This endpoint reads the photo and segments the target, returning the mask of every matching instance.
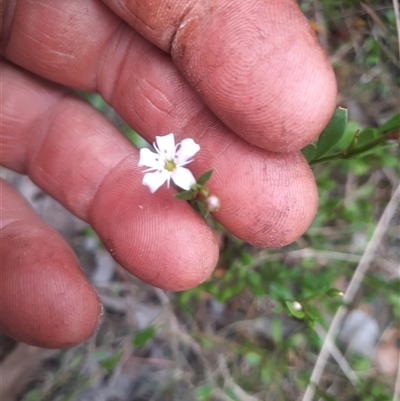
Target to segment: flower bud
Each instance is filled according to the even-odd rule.
[[[297,311],[301,311],[302,310],[302,306],[299,302],[295,301],[292,304],[293,308]]]
[[[213,195],[209,195],[204,201],[206,209],[210,212],[216,212],[220,209],[221,205],[221,201],[220,200],[217,196]]]

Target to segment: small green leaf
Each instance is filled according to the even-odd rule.
[[[35,389],[31,390],[27,393],[25,395],[22,401],[39,401],[43,399],[43,395],[41,391],[38,389]]]
[[[101,360],[99,361],[99,365],[108,371],[113,371],[118,363],[122,355],[122,350],[120,350],[118,351],[109,357]]]
[[[199,401],[209,401],[213,391],[213,387],[211,385],[207,384],[206,384],[196,388],[195,391],[196,399]]]
[[[281,321],[277,319],[273,319],[271,323],[271,332],[273,340],[275,344],[279,344],[283,341],[282,325]]]
[[[153,338],[156,332],[156,329],[154,325],[152,325],[142,330],[135,333],[133,340],[133,345],[138,348],[143,346],[152,338]]]
[[[356,131],[351,142],[348,147],[343,153],[345,155],[349,154],[357,145],[358,144],[359,132],[360,131]]]
[[[202,337],[201,339],[200,337],[200,340],[202,344],[205,348],[209,349],[213,348],[215,344],[214,343],[212,340],[206,337]]]
[[[366,144],[374,140],[378,137],[379,133],[379,131],[375,128],[369,128],[362,130],[359,134],[358,142],[358,146],[361,146]]]
[[[306,319],[310,322],[314,322],[318,321],[318,317],[313,314],[312,312],[308,311],[306,311],[305,314]]]
[[[379,134],[383,134],[385,132],[393,130],[397,128],[400,128],[400,113],[398,113],[389,120],[380,126],[378,129]]]
[[[331,298],[342,298],[343,296],[343,292],[335,288],[330,288],[326,293],[327,296]]]
[[[290,313],[291,314],[296,317],[300,319],[304,318],[305,314],[303,310],[298,310],[294,308],[293,302],[287,301],[285,301],[286,306]]]
[[[326,127],[321,134],[318,139],[317,144],[316,158],[323,156],[337,145],[341,139],[345,131],[347,123],[348,114],[347,109],[342,108],[338,107],[335,111],[331,119]]]
[[[241,258],[242,263],[244,266],[248,266],[253,264],[254,260],[251,254],[247,252],[243,251],[242,251],[240,255],[240,260]]]
[[[249,352],[245,355],[247,360],[250,365],[250,366],[255,367],[260,365],[262,359],[260,355],[254,352]]]
[[[94,230],[91,226],[86,226],[83,231],[83,236],[87,237],[96,236],[96,234]]]
[[[173,196],[177,199],[184,200],[188,200],[192,199],[193,195],[192,191],[188,190],[190,191],[184,191],[176,194]]]
[[[200,176],[197,180],[197,184],[201,185],[205,185],[207,183],[211,176],[213,172],[213,170],[208,170]]]
[[[207,218],[209,214],[209,211],[205,208],[204,204],[205,203],[201,200],[195,202],[195,206],[196,206],[198,211],[203,218]]]
[[[215,294],[214,294],[217,301],[221,303],[224,303],[228,301],[228,300],[242,292],[245,288],[247,283],[243,282],[237,282],[237,283],[233,285],[226,288],[221,289]]]
[[[273,299],[278,300],[291,299],[293,296],[287,285],[283,283],[279,283],[278,281],[275,281],[270,283],[269,288],[269,294]]]
[[[315,157],[317,152],[317,148],[316,144],[312,143],[311,144],[301,150],[301,151],[303,155],[307,161],[308,162],[312,161]]]
[[[252,271],[246,275],[247,283],[247,284],[249,288],[253,293],[255,295],[259,297],[264,296],[267,292],[268,288],[267,287],[263,281],[261,276],[258,272]]]
[[[82,362],[83,356],[80,354],[79,354],[72,358],[70,365],[71,369],[77,368]]]

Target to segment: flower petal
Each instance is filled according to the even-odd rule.
[[[151,193],[153,193],[158,190],[157,189],[163,185],[165,181],[169,178],[170,174],[170,173],[165,170],[159,170],[154,172],[148,173],[145,174],[141,183],[149,188]]]
[[[181,140],[180,144],[177,145],[177,149],[174,160],[177,165],[182,165],[189,162],[192,157],[200,150],[200,146],[196,143],[195,143],[193,139],[189,138],[188,138]]]
[[[189,190],[192,185],[196,183],[196,181],[190,170],[187,169],[182,167],[177,167],[172,173],[171,177],[174,183],[179,187],[185,190]]]
[[[145,166],[150,167],[156,169],[162,169],[164,166],[164,162],[158,154],[150,151],[148,148],[144,148],[140,149],[140,157],[139,161],[138,166]]]
[[[156,144],[155,148],[163,158],[168,160],[172,160],[175,154],[175,142],[174,135],[175,134],[171,133],[165,136],[156,136]]]

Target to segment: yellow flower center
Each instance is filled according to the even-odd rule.
[[[170,172],[174,171],[174,170],[176,167],[176,165],[174,161],[170,160],[166,160],[164,166],[166,170]]]

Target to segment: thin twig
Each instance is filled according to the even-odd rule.
[[[394,392],[393,401],[400,401],[400,357],[398,361],[398,362],[396,379]]]
[[[315,20],[318,25],[322,29],[319,29],[319,32],[316,32],[322,48],[324,49],[327,54],[330,53],[329,48],[329,42],[327,36],[327,32],[325,19],[322,11],[321,2],[316,0],[314,0],[314,10]]]
[[[400,57],[400,17],[399,4],[398,0],[393,0],[393,5],[395,16],[397,33],[399,50],[399,59]]]
[[[287,252],[285,256],[291,259],[301,259],[308,258],[340,260],[344,260],[344,261],[357,263],[361,260],[361,255],[356,255],[348,253],[332,251],[316,250],[312,248],[303,248],[301,249]],[[282,259],[282,254],[278,253],[273,254],[271,253],[265,253],[265,251],[261,251],[259,255],[254,258],[254,267],[266,261],[277,260]]]
[[[327,345],[330,353],[336,361],[340,368],[354,387],[356,387],[358,383],[358,377],[356,373],[352,369],[345,357],[338,348],[335,343],[327,339],[327,334],[321,325],[317,325],[315,329],[319,337],[325,341],[327,341]]]
[[[343,297],[343,301],[347,304],[353,300],[371,263],[387,229],[396,211],[400,196],[400,186],[398,186],[382,215],[361,259],[357,267],[346,291]],[[347,311],[347,307],[341,306],[337,311],[333,319],[326,337],[319,354],[310,379],[310,382],[303,397],[302,401],[312,401],[315,393],[315,387],[318,385],[330,353],[329,346],[334,340],[339,329],[339,325],[342,319],[345,315]]]

